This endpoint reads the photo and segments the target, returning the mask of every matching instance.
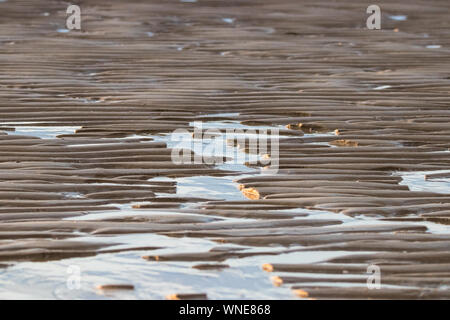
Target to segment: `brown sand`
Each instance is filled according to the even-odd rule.
[[[450,190],[442,193],[408,190],[394,171],[450,170],[449,90],[450,42],[449,2],[444,0],[382,2],[382,31],[365,30],[366,8],[360,1],[316,1],[274,0],[217,1],[204,0],[193,3],[174,1],[90,1],[82,4],[82,31],[56,32],[65,25],[65,3],[57,1],[18,1],[1,2],[0,68],[0,261],[11,262],[85,257],[108,251],[108,244],[91,242],[75,242],[69,238],[93,235],[136,233],[157,233],[175,237],[190,236],[254,247],[273,246],[279,250],[243,252],[232,250],[152,255],[158,245],[125,250],[150,250],[144,259],[199,262],[195,268],[219,271],[228,264],[203,264],[260,255],[273,255],[263,269],[274,272],[293,272],[293,276],[276,276],[275,285],[293,285],[294,294],[304,298],[449,298],[448,290],[440,288],[450,282],[448,223],[450,204]],[[230,173],[206,164],[175,165],[165,144],[141,137],[121,139],[135,135],[169,133],[213,113],[234,113],[240,116],[218,116],[209,120],[235,120],[243,123],[284,126],[280,150],[280,169],[277,175],[246,177],[236,182],[249,201],[211,201],[206,193],[203,199],[177,197],[175,182],[146,181],[153,177],[222,176]],[[134,206],[134,210],[168,208],[178,214],[83,221],[62,220],[95,212],[116,209],[111,203],[128,203],[146,200],[152,204]],[[298,251],[349,251],[346,255],[315,264],[277,265],[277,254]],[[81,126],[74,134],[65,134],[51,140],[27,135],[9,135],[21,122],[37,122],[41,126]],[[343,271],[362,274],[369,263],[379,263],[387,284],[403,285],[403,289],[368,290],[358,277],[341,278]],[[306,216],[304,212],[278,213],[279,209],[323,210],[370,219],[366,225],[348,226],[337,219],[293,218]],[[317,274],[331,274],[326,283],[349,283],[348,287],[315,286]],[[442,225],[448,232],[431,234],[424,221]],[[207,298],[206,294],[174,294],[168,299]],[[224,222],[216,217],[251,218],[255,221]],[[407,21],[392,21],[387,14],[407,14]],[[448,178],[448,173],[427,175],[428,179]],[[199,204],[192,209],[179,209],[182,203]],[[233,24],[222,21],[222,17],[235,17]],[[201,214],[206,218],[193,218],[189,213]],[[68,197],[64,194],[78,193],[82,197]],[[294,275],[300,271],[310,276]],[[330,132],[327,136],[311,135]],[[426,48],[438,44],[441,48]]]

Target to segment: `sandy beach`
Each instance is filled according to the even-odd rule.
[[[366,29],[367,5],[355,0],[334,1],[257,0],[81,1],[81,30],[67,30],[67,2],[50,0],[0,0],[0,299],[450,299],[450,39],[449,0],[378,1],[382,11],[381,30]],[[367,284],[373,270],[381,271],[381,287],[374,290]],[[189,160],[178,164],[174,159],[180,149]],[[253,149],[252,139],[270,136],[263,148],[262,140]],[[210,148],[211,141],[227,147],[219,152]],[[173,138],[177,131],[185,144]]]

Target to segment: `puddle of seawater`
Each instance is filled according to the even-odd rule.
[[[232,130],[234,129],[255,130],[257,129],[262,130],[268,130],[285,128],[282,126],[277,126],[279,127],[267,125],[247,125],[235,120],[223,120],[221,121],[215,121],[201,122],[201,126],[204,129],[228,129]],[[190,122],[190,125],[193,126],[198,127],[200,122]],[[213,117],[217,115],[209,115]]]
[[[234,18],[223,18],[222,21],[229,24],[233,24],[234,23],[236,19]]]
[[[397,172],[393,175],[402,176],[402,181],[398,184],[407,186],[412,191],[424,191],[445,194],[450,194],[450,178],[442,178],[426,179],[427,175],[443,173],[450,173],[450,170],[437,170],[433,171],[428,171],[406,172]]]
[[[393,20],[398,21],[406,21],[407,19],[407,15],[389,15],[388,17]]]
[[[167,295],[175,293],[207,293],[209,299],[289,299],[294,297],[288,288],[275,288],[270,281],[270,276],[258,266],[226,268],[220,271],[204,271],[191,268],[194,263],[147,262],[140,257],[149,252],[133,252],[135,253],[107,254],[85,259],[69,259],[57,262],[35,263],[23,263],[9,269],[8,276],[0,273],[0,298],[44,299],[164,299]],[[98,285],[112,283],[134,284],[136,290],[130,291],[118,291],[105,295],[95,289]],[[72,290],[67,288],[68,271],[70,266],[80,267],[81,273],[81,288]],[[186,246],[186,250],[192,250],[192,246]]]
[[[231,201],[238,200],[246,200],[242,193],[238,190],[237,185],[233,180],[237,178],[241,178],[241,176],[211,177],[213,176],[195,176],[191,177],[173,178],[171,181],[176,181],[177,190],[176,195],[180,197],[190,197],[205,198],[213,200],[227,200]]]
[[[244,141],[246,139],[253,139],[255,140],[265,138],[268,142],[271,139],[278,139],[279,135],[274,135],[269,132],[262,132],[257,130],[269,130],[278,128],[267,126],[258,126],[256,127],[244,125],[237,121],[213,121],[209,122],[193,122],[189,124],[197,129],[206,130],[206,135],[202,135],[199,130],[199,138],[193,137],[192,133],[187,131],[169,135],[148,136],[154,139],[154,141],[166,143],[168,148],[188,149],[203,157],[227,158],[224,162],[217,159],[214,163],[218,169],[247,173],[258,173],[260,170],[246,166],[246,163],[256,163],[260,161],[268,161],[262,158],[263,154],[254,154],[243,152],[238,146],[230,145],[230,140]],[[212,129],[217,129],[213,133]],[[206,137],[209,133],[210,137]]]
[[[434,234],[450,234],[450,227],[447,225],[437,223],[428,221],[419,221],[421,222],[417,222],[416,225],[421,225],[427,227],[428,230],[427,231]]]
[[[393,86],[387,85],[381,85],[383,86],[378,86],[372,89],[375,90],[382,90],[391,88]]]
[[[88,147],[97,146],[103,146],[112,144],[116,144],[122,142],[127,142],[132,140],[136,140],[136,142],[142,143],[155,142],[152,138],[147,135],[130,135],[132,136],[128,136],[119,138],[113,138],[113,140],[110,139],[112,138],[104,138],[110,141],[106,142],[101,142],[105,140],[102,138],[95,139],[99,142],[94,142],[90,141],[80,144],[69,144],[65,146],[70,147],[83,147],[90,146]]]
[[[200,115],[200,118],[207,118],[224,117],[237,117],[241,114],[237,113],[218,113],[216,114],[212,114]]]
[[[197,270],[190,267],[200,262],[149,262],[140,257],[146,254],[161,254],[185,252],[204,252],[220,245],[215,242],[200,238],[174,238],[150,233],[107,236],[92,236],[76,238],[77,242],[90,240],[111,243],[122,243],[112,248],[125,248],[141,246],[155,246],[163,249],[104,254],[86,258],[76,258],[57,261],[20,263],[4,270],[0,270],[0,298],[81,299],[162,299],[169,294],[181,292],[206,292],[211,299],[290,299],[295,298],[288,286],[274,287],[269,279],[273,275],[261,270],[262,263],[312,263],[346,254],[342,251],[319,251],[291,252],[278,255],[261,255],[238,259],[234,258],[224,261],[232,268],[212,271]],[[167,194],[169,196],[208,198],[230,200],[242,200],[246,199],[238,189],[238,184],[233,180],[261,173],[244,165],[249,159],[247,154],[234,146],[219,155],[233,158],[231,163],[218,164],[217,168],[235,171],[235,175],[222,177],[200,176],[172,178],[162,177],[152,179],[148,181],[176,181],[176,194]],[[177,214],[169,209],[153,210],[133,210],[131,204],[112,204],[121,210],[98,212],[68,219],[75,220],[104,219],[130,215]],[[348,225],[366,225],[371,219],[351,217],[322,210],[287,209],[276,212],[304,212],[317,219],[337,219]],[[136,290],[123,292],[118,291],[108,295],[102,294],[95,289],[96,285],[113,283],[133,284]],[[78,266],[81,272],[81,290],[70,290],[67,286],[68,266]],[[227,128],[254,129],[258,127],[243,125],[236,121],[211,121],[203,124],[203,129],[214,128],[229,129]],[[279,252],[286,247],[266,247],[250,248],[243,246],[230,246],[252,252]],[[173,141],[169,135],[141,137],[166,142],[169,148],[173,148],[180,141]],[[333,133],[305,134],[302,138],[335,135]],[[185,138],[189,143],[186,147],[196,151],[192,144],[192,135],[188,134]],[[229,220],[233,218],[211,216],[211,219]],[[229,113],[225,116],[234,117],[236,113]],[[266,129],[277,128],[269,126],[260,126]],[[227,143],[223,139],[219,139],[220,143]],[[251,155],[258,159],[261,155]],[[390,222],[377,221],[378,224]],[[213,152],[208,155],[218,155]],[[241,221],[250,219],[235,219]],[[210,117],[221,116],[217,114]]]
[[[74,97],[64,94],[59,94],[56,96],[61,97],[62,97],[69,100],[86,103],[86,104],[91,103],[93,104],[102,102],[106,99],[102,98],[98,98],[82,97]],[[85,76],[87,76],[86,75],[90,77],[96,76],[98,73],[92,72],[90,73],[81,73],[78,75]],[[119,102],[121,101],[109,101],[110,103],[112,102],[114,103]]]
[[[401,176],[402,180],[399,184],[408,186],[409,190],[413,191],[417,191],[432,192],[442,194],[450,194],[450,177],[426,178],[428,175],[444,173],[450,173],[450,170],[434,170],[432,171],[402,172],[396,172],[392,175]],[[446,225],[428,221],[420,221],[418,222],[407,222],[409,223],[419,225],[426,226],[429,232],[437,234],[450,234],[450,227]]]
[[[76,199],[84,198],[84,195],[80,193],[74,192],[62,192],[61,194],[65,197],[67,198]]]
[[[183,292],[206,292],[210,299],[290,299],[295,298],[288,286],[279,288],[272,285],[270,278],[273,274],[263,271],[261,267],[263,263],[271,262],[284,263],[312,263],[339,256],[346,252],[294,252],[278,255],[263,255],[237,259],[232,258],[220,263],[230,264],[230,268],[206,271],[192,268],[197,262],[151,262],[141,259],[142,255],[155,254],[166,254],[184,252],[203,252],[217,246],[214,242],[198,238],[183,238],[182,240],[154,234],[134,234],[113,237],[113,241],[144,246],[154,245],[164,247],[163,249],[104,254],[88,258],[75,258],[58,261],[20,263],[0,272],[0,298],[7,299],[56,299],[162,299],[169,294]],[[135,291],[116,291],[106,296],[94,288],[98,285],[113,283],[134,284]],[[80,268],[80,289],[69,289],[67,282],[70,278],[69,267]],[[93,237],[84,239],[110,243],[111,237]],[[276,251],[276,248],[259,248],[256,252]],[[246,247],[227,245],[242,250]],[[111,247],[118,248],[122,246]]]
[[[76,130],[82,128],[78,126],[56,126],[52,127],[48,126],[37,126],[19,125],[15,127],[15,131],[8,131],[7,133],[10,135],[15,135],[32,136],[37,137],[43,139],[53,139],[60,135],[67,134],[74,134]],[[1,123],[0,125],[8,125],[8,123]]]

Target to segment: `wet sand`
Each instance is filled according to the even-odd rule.
[[[0,3],[0,242],[0,298],[122,299],[133,298],[266,299],[449,298],[450,268],[450,150],[449,103],[450,30],[448,1],[382,2],[382,30],[366,30],[366,7],[358,1],[296,1],[292,0],[200,1],[90,1],[82,6],[82,30],[66,32],[66,1],[6,1]],[[264,175],[262,159],[273,155],[253,154],[256,164],[246,165],[246,145],[236,145],[232,154],[210,155],[238,159],[220,166],[204,163],[179,165],[172,162],[170,133],[177,129],[193,130],[199,120],[212,129],[267,128],[279,130],[279,172]],[[366,287],[368,265],[375,264],[381,268],[381,290],[371,290]],[[80,267],[81,287],[73,290],[67,286],[68,266]]]

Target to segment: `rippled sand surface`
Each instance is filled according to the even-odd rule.
[[[359,1],[308,1],[278,0],[118,1],[94,0],[81,4],[82,31],[66,30],[66,1],[0,1],[0,268],[0,298],[85,299],[163,299],[167,296],[204,299],[383,298],[450,298],[450,109],[450,26],[448,1],[391,1],[382,4],[382,30],[366,30],[366,6]],[[200,121],[205,129],[217,129],[220,142],[225,130],[273,130],[279,143],[279,171],[264,171],[264,159],[275,159],[276,154],[253,152],[244,144],[235,143],[223,153],[209,153],[202,163],[178,165],[171,160],[173,130],[195,131]],[[367,289],[368,267],[374,265],[381,269],[381,290]],[[198,151],[189,132],[184,146],[193,157]],[[206,159],[225,158],[227,162],[215,166]],[[77,274],[80,286],[73,286]],[[209,141],[201,141],[201,151]]]

